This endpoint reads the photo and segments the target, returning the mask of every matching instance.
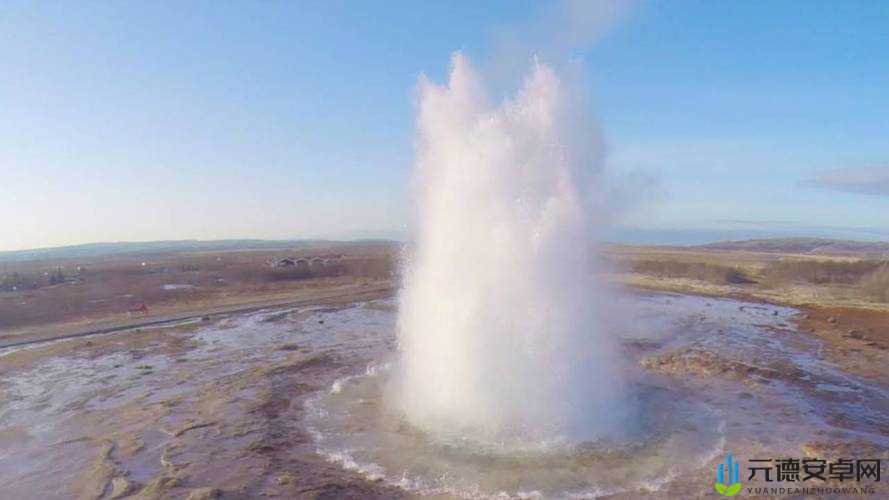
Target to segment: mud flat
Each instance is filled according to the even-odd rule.
[[[879,370],[857,369],[836,356],[830,339],[803,332],[816,317],[796,309],[734,300],[659,293],[635,294],[613,308],[612,330],[619,337],[636,404],[625,434],[597,443],[554,443],[528,450],[479,448],[460,441],[459,436],[428,436],[406,424],[386,403],[386,382],[395,359],[395,304],[391,299],[267,309],[186,324],[49,342],[0,350],[0,497],[5,498],[340,498],[386,498],[429,495],[440,497],[536,497],[689,498],[711,496],[715,466],[729,450],[739,457],[889,458],[889,383]]]
[[[337,378],[391,350],[392,304],[384,301],[341,305],[275,309],[228,317],[213,322],[56,341],[37,345],[0,350],[0,484],[0,498],[201,498],[258,496],[262,495],[373,498],[399,496],[401,492],[376,485],[329,462],[314,452],[315,444],[301,425],[304,397],[329,387]]]

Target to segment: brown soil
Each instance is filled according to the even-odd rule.
[[[828,347],[825,357],[837,363],[845,369],[853,373],[883,382],[889,381],[889,312],[885,311],[843,307],[825,307],[809,306],[802,309],[803,313],[799,316],[799,324],[801,331],[813,333],[824,341]]]

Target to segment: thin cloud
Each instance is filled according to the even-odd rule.
[[[490,69],[496,77],[512,82],[525,72],[531,59],[538,56],[549,65],[561,66],[575,60],[577,53],[593,47],[600,40],[609,34],[636,9],[637,0],[606,0],[594,2],[583,0],[562,0],[543,8],[528,22],[507,26],[502,26],[494,31],[494,47]]]
[[[843,168],[822,172],[806,182],[807,185],[844,192],[882,196],[889,196],[889,166],[873,166],[869,167],[857,167]]]

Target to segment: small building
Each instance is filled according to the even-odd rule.
[[[273,268],[292,268],[297,267],[297,261],[291,258],[282,258],[274,261],[271,264]]]

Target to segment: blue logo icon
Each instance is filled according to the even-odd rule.
[[[741,489],[741,484],[739,481],[739,462],[733,462],[732,454],[728,453],[725,462],[718,465],[717,472],[717,481],[714,486],[716,491],[721,495],[728,497],[735,496]]]

